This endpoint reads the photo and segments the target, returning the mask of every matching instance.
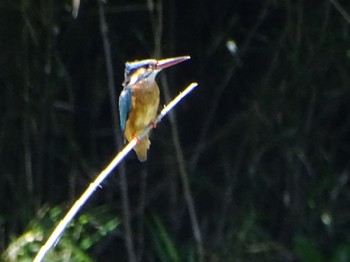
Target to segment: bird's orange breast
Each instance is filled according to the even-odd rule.
[[[132,140],[136,136],[137,136],[156,118],[159,105],[159,88],[155,82],[150,83],[147,81],[142,81],[134,86],[132,92],[132,107],[128,119],[126,123],[126,127],[124,133],[125,136],[128,141]],[[148,136],[138,143],[135,148],[135,152],[137,153],[138,157],[141,161],[145,161],[147,158],[147,151],[150,145],[150,142]]]

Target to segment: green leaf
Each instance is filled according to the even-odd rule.
[[[155,245],[156,250],[158,253],[159,259],[163,261],[169,261],[176,262],[181,261],[179,252],[174,242],[161,221],[158,216],[154,216],[154,226],[152,232],[153,238]]]
[[[319,262],[326,261],[320,249],[315,242],[311,239],[303,236],[300,236],[296,238],[296,243],[295,250],[300,261],[303,262]]]

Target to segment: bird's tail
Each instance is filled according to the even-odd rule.
[[[147,151],[149,148],[151,143],[147,136],[146,138],[142,139],[134,148],[134,152],[135,151],[140,162],[143,162],[147,160]]]

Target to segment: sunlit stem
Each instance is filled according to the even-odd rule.
[[[86,202],[93,193],[113,170],[136,145],[138,141],[142,140],[162,119],[169,111],[173,108],[188,94],[199,84],[196,83],[192,83],[187,87],[166,106],[162,110],[153,123],[146,127],[141,134],[130,141],[115,157],[105,169],[101,172],[80,197],[73,205],[66,215],[59,223],[54,230],[44,245],[41,247],[34,260],[34,262],[41,262],[45,257],[47,253],[52,247],[58,243],[59,239],[67,225],[70,223],[77,213]]]

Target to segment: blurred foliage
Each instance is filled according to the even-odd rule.
[[[232,0],[204,1],[109,0],[104,4],[113,64],[114,81],[122,84],[124,62],[136,59],[191,55],[191,61],[162,72],[158,79],[161,88],[168,85],[173,96],[189,83],[196,80],[200,87],[176,108],[176,128],[184,155],[185,163],[203,241],[205,261],[350,261],[349,221],[350,137],[350,26],[349,22],[350,2],[343,0],[280,1]],[[113,129],[110,97],[107,82],[105,51],[100,28],[101,18],[96,0],[81,1],[77,18],[72,17],[72,1],[52,1],[0,0],[0,106],[1,114],[0,137],[0,253],[7,257],[13,251],[18,261],[29,261],[51,231],[55,221],[62,217],[67,205],[76,198],[118,150],[113,144],[120,131]],[[126,160],[132,234],[138,261],[198,261],[198,251],[189,214],[171,129],[172,121],[164,121],[152,134],[152,145],[147,163],[140,164],[132,152]],[[50,254],[52,260],[74,255],[70,261],[128,261],[124,229],[117,227],[122,212],[118,171],[106,181],[67,230],[58,245]],[[111,204],[115,207],[97,211],[99,207]],[[119,83],[115,88],[115,95],[119,94],[121,87]]]
[[[82,262],[95,261],[89,254],[89,250],[103,238],[115,231],[119,223],[118,219],[110,215],[114,210],[106,205],[97,207],[81,215],[69,225],[53,250],[46,257],[47,261],[63,261]],[[12,240],[7,248],[0,257],[2,261],[6,262],[19,261],[33,261],[34,257],[39,250],[44,239],[47,239],[53,228],[59,221],[63,215],[61,206],[50,209],[46,207],[40,210],[36,218],[30,223],[29,227],[24,234]]]
[[[163,261],[170,261],[174,262],[181,261],[185,261],[180,259],[181,255],[179,253],[179,249],[180,248],[176,247],[176,244],[167,231],[163,224],[158,217],[154,217],[154,223],[150,227],[149,233],[152,237],[152,239],[154,243],[152,246],[154,246],[158,258]]]

